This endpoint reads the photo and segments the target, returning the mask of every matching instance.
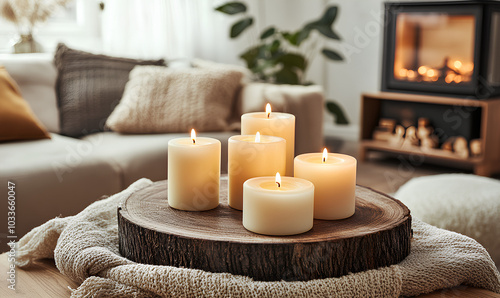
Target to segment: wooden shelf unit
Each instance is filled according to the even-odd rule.
[[[365,160],[369,151],[374,151],[385,152],[407,156],[417,154],[425,158],[425,162],[430,162],[448,165],[448,166],[472,169],[476,175],[489,176],[500,171],[500,98],[496,98],[487,100],[479,100],[433,96],[398,93],[381,92],[372,94],[362,94],[361,101],[361,127],[360,136],[361,142],[360,159]],[[464,159],[450,154],[439,149],[424,149],[416,146],[402,147],[397,147],[385,142],[372,139],[373,130],[378,124],[381,114],[381,103],[384,101],[402,101],[420,103],[445,105],[461,107],[474,107],[481,108],[480,135],[483,151],[481,156]]]

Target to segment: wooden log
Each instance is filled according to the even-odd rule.
[[[192,212],[176,210],[168,206],[166,181],[157,182],[129,197],[118,209],[119,239],[119,249],[121,254],[131,260],[142,263],[192,268],[213,272],[228,272],[233,274],[250,276],[256,280],[268,281],[281,280],[307,280],[341,276],[351,272],[357,272],[398,263],[410,253],[411,227],[411,217],[408,208],[399,201],[365,187],[357,186],[356,193],[356,213],[348,219],[336,221],[315,220],[313,229],[303,234],[283,237],[259,235],[246,230],[242,224],[242,212],[229,207],[227,203],[227,180],[223,179],[220,186],[221,200],[220,205],[213,210],[201,212]]]
[[[395,129],[395,133],[393,135],[389,140],[389,143],[396,146],[402,146],[402,145],[404,141],[405,128],[403,126],[399,125],[397,125]]]
[[[416,133],[417,131],[415,127],[413,126],[407,127],[403,143],[403,147],[419,146],[419,140],[417,137]]]
[[[481,156],[482,154],[482,140],[480,139],[474,139],[470,141],[470,152],[472,156]]]

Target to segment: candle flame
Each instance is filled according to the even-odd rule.
[[[255,142],[260,142],[260,132],[257,132],[255,138]]]
[[[192,129],[191,132],[191,138],[194,145],[196,142],[196,133],[194,129]]]
[[[281,177],[278,171],[276,174],[275,182],[276,182],[278,188],[282,187],[281,186]]]
[[[325,163],[328,157],[328,152],[326,148],[324,148],[322,158],[322,162]]]
[[[270,118],[271,110],[271,105],[268,103],[267,102],[266,108],[266,112],[267,118]]]

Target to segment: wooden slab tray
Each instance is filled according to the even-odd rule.
[[[227,203],[227,180],[222,179],[220,186],[220,205],[213,210],[201,212],[190,212],[177,210],[169,207],[167,199],[167,181],[161,181],[133,194],[118,208],[119,246],[120,253],[125,257],[136,262],[158,265],[166,265],[199,269],[212,272],[228,272],[233,274],[250,276],[256,280],[267,281],[284,280],[291,281],[343,276],[350,272],[358,272],[399,263],[410,253],[411,227],[411,216],[408,208],[399,201],[383,194],[357,185],[356,194],[356,210],[354,215],[348,219],[337,221],[315,220],[313,230],[299,235],[282,237],[259,235],[246,230],[242,224],[242,212],[229,207]]]

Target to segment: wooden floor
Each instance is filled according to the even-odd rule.
[[[431,175],[451,173],[466,173],[471,174],[472,170],[445,167],[437,165],[426,163],[417,157],[410,159],[403,156],[393,155],[389,155],[384,153],[370,152],[368,161],[362,162],[358,162],[357,175],[357,184],[372,188],[388,194],[394,194],[398,189],[402,185],[412,178],[417,177]],[[359,142],[351,141],[344,141],[332,138],[325,138],[325,144],[329,152],[334,152],[346,154],[359,158]],[[496,175],[492,178],[500,179],[500,175]]]

